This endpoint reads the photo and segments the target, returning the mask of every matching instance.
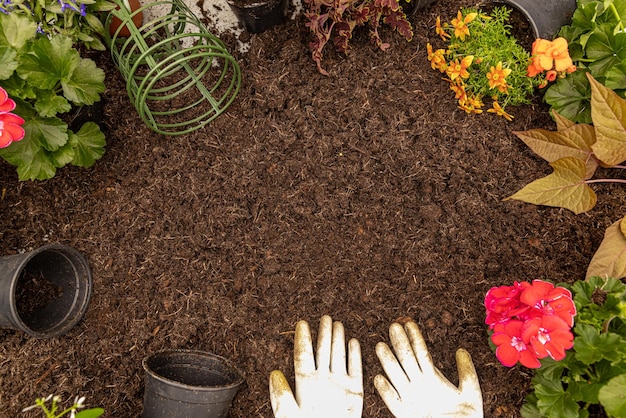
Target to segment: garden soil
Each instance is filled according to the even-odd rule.
[[[374,375],[384,372],[373,351],[379,341],[389,342],[389,324],[413,319],[422,330],[435,363],[453,383],[458,383],[454,352],[462,346],[471,353],[481,382],[486,417],[517,417],[525,395],[529,393],[532,371],[520,366],[508,368],[500,364],[489,346],[482,298],[491,287],[536,279],[570,282],[582,279],[607,227],[623,216],[624,189],[617,184],[593,184],[599,203],[586,214],[576,215],[566,210],[503,200],[531,181],[549,174],[551,169],[512,133],[533,128],[556,128],[538,91],[530,104],[508,109],[515,117],[511,123],[492,114],[470,115],[457,108],[453,95],[440,73],[431,69],[426,57],[426,42],[438,43],[434,30],[436,16],[448,22],[460,7],[476,5],[472,0],[438,1],[410,18],[416,34],[411,42],[385,28],[380,36],[391,45],[384,53],[370,44],[366,32],[356,32],[348,56],[326,51],[322,62],[330,76],[319,74],[307,48],[312,38],[302,16],[260,34],[243,34],[237,39],[226,32],[222,38],[242,67],[242,87],[233,104],[207,127],[178,137],[154,133],[140,118],[128,98],[123,80],[107,52],[89,54],[107,72],[101,124],[107,139],[106,154],[91,168],[64,167],[51,180],[19,182],[14,167],[0,161],[0,256],[28,251],[49,243],[65,243],[84,253],[90,263],[94,282],[92,298],[84,319],[65,336],[39,340],[17,330],[0,329],[0,417],[42,416],[19,411],[39,397],[56,394],[67,401],[85,395],[87,407],[103,406],[107,417],[136,417],[141,414],[144,385],[142,358],[163,349],[197,349],[227,357],[239,367],[246,379],[232,403],[230,417],[272,417],[267,378],[273,369],[282,369],[293,384],[293,341],[296,322],[307,319],[315,335],[320,317],[326,313],[344,324],[348,338],[357,338],[362,345],[364,374],[364,417],[391,417],[373,385]],[[246,52],[237,47],[242,41],[250,45]]]

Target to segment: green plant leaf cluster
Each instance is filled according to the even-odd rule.
[[[36,35],[34,22],[23,14],[0,14],[0,84],[16,102],[15,113],[24,119],[25,138],[0,151],[0,157],[16,166],[20,180],[41,180],[53,177],[57,169],[71,163],[78,166],[89,167],[104,154],[105,137],[96,123],[88,122],[76,132],[72,132],[58,115],[69,111],[74,106],[91,105],[100,100],[100,94],[104,92],[104,73],[92,60],[83,58],[73,46],[71,38],[61,35],[51,37]]]
[[[532,380],[533,392],[526,397],[521,413],[524,418],[548,417],[552,418],[589,417],[590,407],[602,408],[609,417],[623,417],[626,410],[626,285],[614,278],[603,278],[595,276],[585,281],[578,281],[571,286],[577,311],[574,329],[574,347],[568,351],[565,360],[557,361],[550,358],[543,359]]]
[[[62,35],[70,38],[73,44],[83,44],[87,49],[106,50],[102,40],[105,34],[104,26],[101,19],[101,15],[117,7],[114,2],[106,0],[12,0],[7,8],[6,13],[25,16],[31,19],[39,33],[51,37]]]
[[[622,97],[626,97],[626,31],[626,0],[578,0],[578,5],[573,15],[571,24],[561,28],[558,34],[568,40],[570,56],[579,70],[560,79],[546,90],[544,98],[551,108],[572,121],[583,123],[591,123],[590,97],[591,88],[585,73],[589,73],[600,83],[613,90]]]
[[[588,211],[594,207],[598,197],[589,185],[598,182],[626,182],[619,179],[593,179],[598,166],[624,168],[618,165],[626,160],[626,101],[610,89],[600,83],[587,73],[591,92],[590,105],[590,113],[594,124],[575,123],[555,112],[557,131],[534,129],[514,133],[538,155],[547,161],[553,169],[552,173],[545,177],[532,182],[504,200],[514,199],[540,205],[566,208],[577,214]],[[606,231],[604,239],[591,261],[587,271],[587,277],[598,275],[620,278],[626,277],[626,217],[610,226]]]
[[[370,41],[383,51],[389,48],[389,44],[382,41],[378,30],[384,23],[404,36],[407,41],[411,41],[413,37],[412,27],[400,5],[398,0],[304,0],[304,15],[307,20],[306,25],[313,34],[314,38],[309,45],[312,54],[312,58],[316,64],[320,73],[328,76],[328,72],[321,66],[324,48],[330,40],[339,53],[348,53],[350,49],[350,42],[354,30],[358,27],[369,27]]]

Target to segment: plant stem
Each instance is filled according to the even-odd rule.
[[[618,26],[623,32],[624,28],[624,27],[621,21],[621,17],[618,12],[613,2],[611,2],[609,7],[614,16],[618,21]]]
[[[585,182],[586,184],[595,183],[605,182],[614,183],[626,183],[626,180],[622,179],[597,179],[593,180],[586,180]]]

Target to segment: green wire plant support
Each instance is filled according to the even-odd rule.
[[[131,12],[124,4],[124,0],[115,0],[120,8],[110,11],[105,23],[106,40],[115,64],[124,77],[129,98],[145,123],[156,132],[167,135],[179,135],[191,132],[205,126],[222,113],[232,103],[240,88],[241,74],[239,65],[227,50],[223,42],[211,33],[181,0],[169,0],[150,2]],[[133,24],[133,16],[143,14],[143,23],[139,28]],[[114,32],[110,30],[112,18],[116,17],[122,22]],[[125,37],[119,33],[126,27],[131,36]]]

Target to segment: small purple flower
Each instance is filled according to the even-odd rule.
[[[13,9],[12,1],[10,0],[1,0],[0,3],[0,12],[7,14],[9,14]]]
[[[64,12],[69,9],[70,10],[80,14],[81,16],[85,16],[86,14],[86,5],[77,3],[77,0],[71,0],[67,2],[64,0],[58,0],[58,4],[59,3],[61,7],[61,11]]]

